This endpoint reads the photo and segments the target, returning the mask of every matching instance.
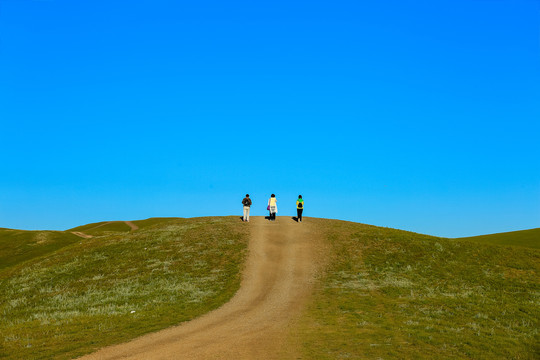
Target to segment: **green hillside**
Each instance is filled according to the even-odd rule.
[[[303,316],[301,328],[290,335],[304,344],[304,356],[308,359],[540,359],[540,321],[540,250],[521,247],[506,247],[440,238],[392,229],[332,220],[310,219],[316,221],[333,247],[333,260],[321,280],[311,305]]]
[[[155,217],[157,218],[151,218],[143,220],[133,221],[133,223],[142,229],[146,228],[166,222],[175,218],[161,218]]]
[[[5,269],[26,261],[52,253],[64,247],[80,241],[81,238],[69,232],[55,231],[29,231],[5,229],[0,229],[0,274]]]
[[[478,243],[487,244],[506,245],[527,247],[539,249],[540,247],[540,228],[536,228],[534,229],[500,233],[485,235],[470,237],[458,238],[458,240],[462,240],[473,241]]]
[[[289,329],[291,342],[302,347],[304,359],[540,359],[540,279],[540,252],[535,239],[538,229],[463,239],[446,239],[392,229],[335,220],[306,218],[328,242],[327,268],[320,276],[309,304],[298,321]],[[44,231],[40,232],[0,229],[0,315],[0,359],[68,359],[197,317],[228,301],[238,289],[250,228],[233,216],[186,219],[156,218],[132,222],[140,228],[134,231],[124,222],[105,222],[86,225],[64,232]],[[94,237],[85,240],[70,232],[77,231]]]
[[[233,217],[219,218],[173,219],[154,219],[138,222],[140,230],[126,231],[121,222],[114,222],[100,237],[95,224],[74,229],[94,234],[93,238],[83,239],[68,232],[49,232],[57,235],[56,252],[50,248],[21,257],[19,248],[40,242],[34,232],[1,230],[2,260],[15,256],[19,259],[6,264],[0,275],[0,312],[2,319],[0,326],[0,359],[69,359],[92,351],[107,345],[122,342],[143,334],[165,328],[196,317],[218,307],[229,300],[239,288],[240,272],[244,259],[248,236],[246,228]],[[76,240],[70,244],[57,240],[63,238]]]
[[[132,230],[125,222],[121,221],[111,221],[109,222],[101,222],[78,227],[68,230],[74,232],[82,232],[86,234],[94,236],[98,236],[110,234],[118,232],[128,232]]]

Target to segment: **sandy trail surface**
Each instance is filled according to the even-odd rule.
[[[140,228],[132,222],[130,221],[125,221],[123,222],[131,228],[131,231],[134,231]]]
[[[130,342],[105,348],[81,359],[274,359],[280,358],[295,359],[300,358],[298,346],[290,335],[294,332],[295,323],[311,294],[316,275],[322,265],[324,248],[320,236],[316,234],[308,219],[298,224],[289,217],[278,217],[274,223],[259,217],[252,217],[251,222],[244,224],[250,227],[251,236],[247,261],[240,289],[230,302],[218,309],[192,321],[155,333],[141,337]]]
[[[87,238],[91,238],[94,236],[86,234],[82,232],[70,232],[73,234],[82,238],[89,239]]]

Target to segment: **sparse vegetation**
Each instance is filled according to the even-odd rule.
[[[244,258],[247,241],[246,229],[233,218],[198,218],[194,219],[160,219],[143,223],[141,229],[133,232],[107,230],[107,235],[86,239],[77,238],[77,242],[52,253],[10,266],[0,273],[0,310],[3,320],[0,326],[0,358],[15,359],[67,359],[150,332],[186,321],[216,308],[230,299],[239,287],[240,273]]]
[[[299,336],[303,338],[305,357],[312,359],[384,359],[388,358],[411,359],[461,359],[465,358],[506,359],[535,359],[539,354],[540,286],[539,282],[540,250],[486,245],[471,242],[439,238],[391,229],[344,222],[316,219],[334,248],[334,260],[323,278],[312,303],[304,315]]]

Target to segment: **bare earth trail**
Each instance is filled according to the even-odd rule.
[[[123,222],[130,227],[130,231],[134,231],[140,229],[137,225],[130,221],[121,221]],[[91,238],[94,236],[92,235],[86,234],[82,232],[70,232],[73,234],[86,239]],[[114,223],[119,221],[109,221],[94,227],[88,230],[92,230],[109,224]]]
[[[131,228],[131,231],[134,231],[140,228],[132,222],[130,221],[125,221],[123,222]]]
[[[244,224],[250,227],[251,236],[247,261],[240,289],[230,302],[216,310],[190,322],[139,338],[127,343],[108,347],[82,358],[86,360],[95,359],[241,359],[298,359],[297,345],[289,339],[295,323],[311,294],[316,275],[323,265],[324,244],[314,225],[309,224],[309,219],[303,223],[297,223],[289,217],[278,217],[275,222],[268,221],[261,217],[252,217],[251,222]]]
[[[73,234],[82,238],[89,239],[87,238],[91,238],[94,236],[90,235],[80,232],[70,232]]]

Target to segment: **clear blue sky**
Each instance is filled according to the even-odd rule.
[[[0,227],[28,229],[65,229],[95,221],[140,219],[159,216],[241,215],[241,198],[249,192],[254,200],[252,215],[266,215],[266,201],[271,193],[277,194],[280,215],[294,215],[296,195],[304,195],[306,216],[335,218],[450,237],[454,237],[540,227],[540,2],[532,0],[342,1],[144,1],[0,0]]]

